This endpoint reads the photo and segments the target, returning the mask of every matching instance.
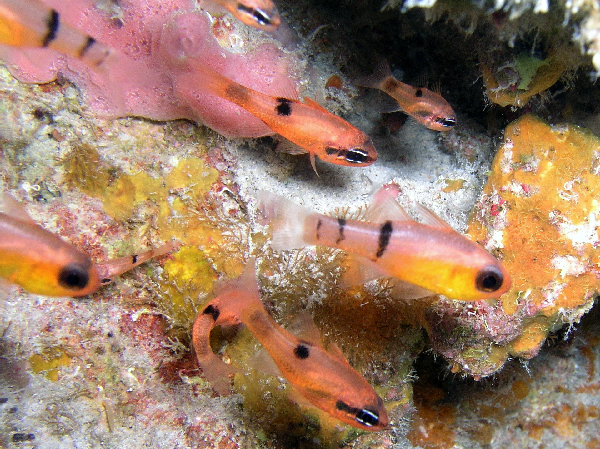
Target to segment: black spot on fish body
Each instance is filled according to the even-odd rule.
[[[56,37],[60,24],[59,14],[56,10],[52,9],[49,16],[47,20],[47,31],[43,38],[42,43],[42,47],[47,47]]]
[[[319,240],[320,238],[320,230],[322,226],[322,221],[320,218],[317,223],[316,230],[316,240]]]
[[[138,259],[138,256],[136,255],[132,255],[132,264],[136,264]]]
[[[90,36],[89,35],[84,44],[80,49],[78,52],[78,56],[83,58],[88,51],[96,42],[96,40]]]
[[[113,280],[110,278],[104,278],[99,282],[103,285],[105,285],[111,282]]]
[[[336,241],[336,244],[338,244],[345,239],[344,233],[344,229],[346,224],[346,220],[342,218],[338,218],[338,227],[339,225],[338,232],[338,237]]]
[[[62,268],[59,273],[58,282],[62,287],[72,290],[79,290],[87,287],[89,280],[89,267],[85,267],[80,264],[72,263]]]
[[[213,321],[217,321],[218,317],[219,317],[220,313],[219,309],[211,304],[206,307],[202,313],[207,315],[211,315],[213,320]]]
[[[392,222],[388,220],[381,226],[379,234],[378,243],[378,248],[376,254],[376,258],[380,258],[386,250],[390,240],[393,230]]]
[[[423,92],[422,89],[418,88],[417,88],[415,92],[415,97],[419,98],[423,96]]]
[[[292,114],[291,100],[281,97],[279,97],[276,99],[278,103],[276,107],[276,111],[279,116],[288,116]]]
[[[340,153],[340,150],[336,148],[330,147],[326,147],[325,149],[325,153],[329,156],[336,155]]]
[[[308,345],[304,343],[299,343],[293,350],[295,357],[302,360],[308,358],[310,354],[310,349]]]

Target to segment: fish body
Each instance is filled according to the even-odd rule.
[[[238,20],[247,25],[269,32],[273,32],[279,27],[281,20],[278,10],[271,0],[211,0],[226,9],[234,15]]]
[[[109,56],[113,52],[110,48],[98,42],[92,37],[61,21],[61,15],[54,9],[50,8],[38,0],[0,0],[0,44],[17,47],[50,48],[80,59],[94,67],[100,66]]]
[[[135,267],[152,257],[158,256],[172,250],[174,245],[168,244],[141,254],[95,264],[90,257],[65,241],[26,218],[21,218],[0,212],[0,277],[9,283],[18,285],[29,292],[49,296],[68,296],[75,297],[88,295],[95,292],[100,286],[109,282],[115,277]]]
[[[214,94],[236,104],[256,116],[274,132],[284,137],[299,147],[302,152],[309,152],[314,169],[314,158],[318,157],[326,162],[347,166],[368,166],[377,160],[377,152],[370,138],[364,133],[340,117],[329,112],[315,101],[307,97],[303,103],[294,98],[270,96],[241,85],[203,65],[197,64],[197,69],[206,75],[206,88]]]
[[[510,277],[502,264],[479,245],[458,233],[436,216],[439,221],[427,224],[416,222],[409,217],[395,200],[387,199],[375,210],[390,215],[377,218],[373,221],[363,221],[335,218],[314,212],[296,205],[277,195],[261,191],[259,198],[261,211],[272,224],[273,234],[273,248],[278,249],[289,249],[312,245],[323,245],[345,250],[355,257],[354,264],[363,264],[353,270],[353,276],[362,273],[363,278],[350,279],[348,284],[354,284],[385,276],[390,276],[423,289],[427,294],[442,294],[450,298],[464,300],[478,300],[499,297],[510,288]],[[394,220],[390,211],[396,209],[406,214]]]
[[[400,81],[393,77],[387,62],[383,62],[378,65],[374,74],[366,80],[362,80],[359,84],[379,89],[394,98],[401,110],[415,119],[428,128],[437,131],[450,131],[456,124],[456,115],[449,103],[438,93],[423,87],[414,87]]]
[[[382,400],[364,378],[354,370],[343,356],[325,350],[320,345],[303,340],[295,336],[277,324],[265,310],[260,299],[255,271],[253,262],[249,262],[242,276],[237,281],[231,281],[219,295],[204,308],[194,323],[193,342],[199,364],[207,375],[205,368],[212,369],[207,362],[213,362],[216,357],[208,344],[210,330],[213,326],[243,322],[272,357],[280,372],[304,397],[314,405],[347,424],[367,430],[380,430],[388,425],[388,417]]]

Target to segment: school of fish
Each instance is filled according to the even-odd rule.
[[[384,276],[395,278],[405,298],[438,294],[463,301],[497,298],[510,288],[510,277],[500,262],[475,243],[456,232],[428,209],[419,206],[420,223],[414,220],[396,202],[394,189],[386,185],[378,193],[362,221],[331,217],[308,210],[272,193],[259,192],[260,212],[273,226],[273,248],[282,250],[312,245],[327,245],[350,253],[344,285],[362,283]],[[225,282],[215,288],[215,297],[204,306],[193,324],[192,343],[199,366],[217,392],[228,395],[233,369],[212,352],[209,335],[214,327],[244,323],[274,360],[279,371],[300,394],[315,406],[345,423],[364,430],[377,431],[387,427],[389,422],[383,401],[369,384],[335,348],[326,351],[319,343],[298,338],[275,322],[262,306],[254,260],[249,260],[240,279]],[[32,221],[12,199],[5,194],[5,206],[0,212],[0,278],[32,293],[50,296],[83,296],[91,294],[117,276],[154,257],[158,257],[176,249],[174,242],[140,254],[96,264],[84,253]],[[314,170],[316,158],[333,164],[356,167],[368,166],[377,160],[376,149],[368,136],[345,120],[331,113],[311,98],[300,101],[295,92],[280,96],[267,95],[235,82],[196,61],[187,62],[204,75],[206,87],[210,92],[243,108],[257,117],[274,132],[298,147],[291,152],[308,153]],[[18,47],[50,48],[79,59],[98,70],[104,70],[115,51],[68,23],[63,23],[59,12],[38,0],[0,0],[0,44]],[[404,84],[393,77],[387,64],[380,64],[364,85],[380,89],[395,99],[399,108],[433,131],[448,131],[457,123],[453,109],[438,93]],[[267,32],[274,32],[282,22],[279,12],[271,0],[204,0],[199,7],[227,10],[243,23]]]

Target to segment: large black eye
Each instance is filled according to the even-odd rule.
[[[364,163],[370,160],[368,153],[364,150],[360,148],[351,148],[346,152],[345,158],[348,162],[355,163]]]
[[[242,12],[253,17],[256,22],[262,25],[268,25],[271,23],[271,19],[266,13],[259,9],[255,9],[247,6],[239,2],[237,6],[238,11]]]
[[[365,409],[361,409],[356,415],[356,420],[363,425],[371,427],[379,424],[379,417],[377,412],[371,410]]]
[[[253,16],[254,18],[257,22],[258,23],[262,25],[270,25],[271,23],[271,19],[267,14],[260,10],[256,9],[254,12]]]
[[[437,117],[435,121],[445,127],[452,127],[456,125],[456,119],[453,117]]]
[[[498,290],[502,286],[503,282],[503,274],[497,267],[493,266],[488,266],[479,271],[476,280],[476,286],[478,290],[486,292],[493,292]]]
[[[60,285],[68,289],[72,289],[72,290],[85,288],[89,282],[89,276],[88,272],[86,268],[80,265],[76,264],[69,264],[62,269],[59,274],[58,281]]]

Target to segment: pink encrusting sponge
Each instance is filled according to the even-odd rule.
[[[190,119],[203,124],[228,137],[258,137],[274,133],[256,117],[233,103],[210,94],[203,86],[205,82],[202,72],[185,62],[190,60],[204,64],[238,83],[263,93],[276,96],[296,96],[296,84],[289,74],[290,58],[274,44],[265,43],[254,46],[246,42],[247,51],[233,53],[222,47],[213,33],[221,32],[205,11],[195,8],[191,0],[119,0],[119,16],[98,8],[89,2],[72,0],[44,0],[45,4],[60,12],[60,19],[85,32],[117,51],[99,68],[91,68],[81,60],[61,54],[49,49],[28,49],[0,46],[0,56],[15,77],[24,82],[43,83],[56,79],[58,73],[78,86],[90,111],[99,116],[109,118],[128,116],[140,116],[155,120]]]

